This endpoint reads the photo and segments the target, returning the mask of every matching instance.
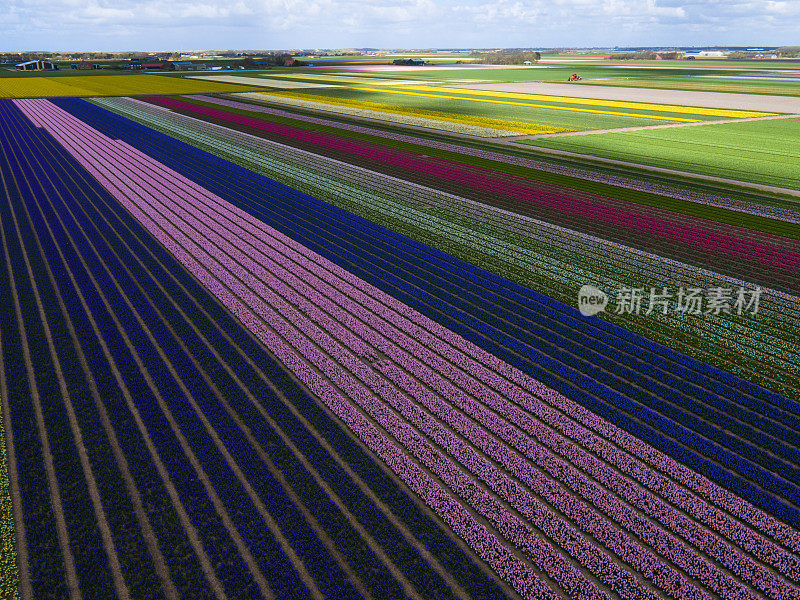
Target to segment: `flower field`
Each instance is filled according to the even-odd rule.
[[[213,93],[254,90],[258,87],[225,82],[207,81],[145,74],[133,75],[82,76],[26,77],[0,77],[0,98],[60,97],[93,96],[118,96],[150,94]]]
[[[447,131],[486,137],[534,124],[476,117],[469,121],[403,105],[393,126],[362,120],[379,107],[337,99],[346,110],[332,115],[296,92],[213,96],[194,79],[160,78],[190,85],[177,96],[0,100],[0,392],[6,453],[0,457],[0,598],[532,599],[800,599],[800,276],[800,220],[792,200],[544,159],[522,146],[514,152],[486,139],[468,143]],[[759,291],[758,310],[662,311],[585,316],[575,309],[578,291],[585,282],[604,288],[743,288]],[[702,110],[687,118],[722,117]]]
[[[467,123],[479,120],[494,120],[487,127],[531,135],[560,132],[703,122],[717,120],[761,117],[774,114],[762,111],[709,108],[649,102],[626,102],[543,94],[505,92],[438,85],[414,85],[415,81],[398,79],[394,85],[388,85],[384,79],[373,85],[365,78],[358,83],[334,76],[329,80],[320,75],[315,80],[310,76],[298,75],[293,78],[282,79],[277,76],[239,78],[257,79],[259,83],[276,87],[307,86],[306,90],[276,89],[262,92],[264,98],[276,103],[415,124],[408,117],[429,117],[435,120]]]
[[[512,135],[552,133],[569,130],[565,129],[520,122],[458,114],[435,110],[412,108],[398,108],[388,103],[380,103],[357,100],[346,100],[294,92],[282,92],[278,95],[273,92],[262,92],[259,97],[265,100],[270,100],[289,105],[324,110],[362,117],[391,120],[398,123],[487,137],[499,137]]]

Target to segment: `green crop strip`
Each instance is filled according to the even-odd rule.
[[[186,98],[190,102],[270,122],[278,123],[302,129],[329,133],[435,157],[462,163],[524,178],[609,197],[647,206],[665,209],[678,213],[794,239],[800,239],[800,225],[757,215],[753,215],[723,208],[705,205],[654,194],[542,171],[458,153],[337,128],[329,126],[309,123],[284,117],[231,108]]]
[[[528,144],[595,155],[603,157],[695,172],[706,175],[738,179],[766,185],[777,185],[800,190],[800,119],[782,119],[705,125],[690,127],[596,134],[563,138],[546,138],[524,141]]]

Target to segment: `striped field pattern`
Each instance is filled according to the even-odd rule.
[[[145,97],[139,100],[21,99],[0,101],[0,290],[0,389],[7,453],[9,511],[20,598],[185,598],[546,599],[800,599],[800,405],[797,393],[796,300],[800,252],[791,210],[709,198],[704,206],[715,215],[734,210],[758,226],[738,226],[596,193],[567,191],[554,184],[344,134],[374,135],[301,120],[289,125],[268,111],[244,114],[229,100]],[[729,315],[697,320],[708,356],[751,356],[766,365],[761,377],[723,369],[623,326],[579,313],[564,302],[503,276],[534,262],[547,280],[570,289],[587,273],[619,282],[626,274],[617,257],[640,260],[650,281],[690,281],[703,268],[709,281],[745,282],[764,287],[764,321],[742,322]],[[474,248],[474,264],[442,248]],[[664,317],[653,328],[677,333],[682,325]]]

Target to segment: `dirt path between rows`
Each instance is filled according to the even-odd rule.
[[[679,90],[621,87],[567,83],[536,82],[453,85],[447,87],[506,92],[542,94],[549,95],[608,100],[668,104],[675,105],[785,113],[800,113],[800,97]]]

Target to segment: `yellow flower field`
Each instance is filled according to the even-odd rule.
[[[674,121],[679,122],[696,122],[698,119],[660,115],[627,113],[623,112],[573,107],[559,106],[555,104],[541,104],[518,102],[510,100],[497,100],[485,98],[473,98],[450,95],[409,91],[407,87],[402,90],[360,87],[355,89],[361,91],[376,92],[456,100],[462,100],[478,102],[519,106],[577,112],[630,117],[642,117],[650,119]],[[430,88],[438,92],[442,92],[444,88]]]
[[[281,73],[277,75],[261,75],[261,77],[273,80],[277,78],[282,79],[294,79],[325,82],[342,83],[355,83],[360,84],[402,86],[411,88],[422,87],[417,85],[417,80],[407,80],[387,78],[343,75],[312,74],[306,73],[296,75]]]
[[[749,118],[765,116],[770,116],[774,113],[728,109],[720,109],[661,104],[592,99],[549,95],[491,91],[487,90],[482,90],[447,88],[428,86],[409,86],[402,89],[407,90],[426,92],[440,92],[444,91],[461,95],[470,95],[536,101],[556,102],[592,106],[597,106],[613,108],[625,108],[652,111],[735,118]]]
[[[0,78],[0,98],[20,98],[86,96],[117,96],[210,93],[245,91],[264,89],[253,86],[143,74],[126,74],[122,75],[103,75],[39,77],[16,77]]]
[[[533,135],[571,131],[567,129],[534,124],[482,117],[470,116],[430,110],[391,106],[386,104],[291,92],[278,91],[272,92],[264,92],[259,95],[277,99],[290,99],[298,101],[371,112],[386,113],[413,118],[420,118],[432,122],[424,126],[437,128],[434,122],[443,122],[478,128],[503,132],[508,132],[507,135],[522,134]],[[485,134],[494,137],[498,134]]]

